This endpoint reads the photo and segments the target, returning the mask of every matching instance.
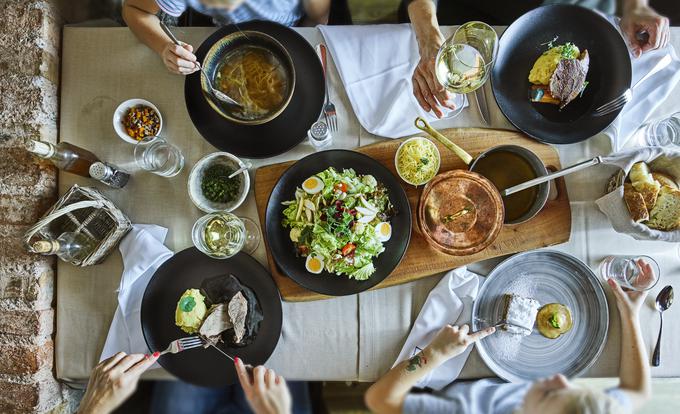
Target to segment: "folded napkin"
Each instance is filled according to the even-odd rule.
[[[395,138],[420,132],[413,124],[416,117],[420,116],[431,122],[438,120],[435,116],[426,112],[421,108],[413,94],[411,77],[419,59],[419,53],[415,36],[409,24],[392,25],[351,26],[319,26],[339,74],[353,109],[360,123],[368,132],[382,137]]]
[[[118,292],[118,305],[111,324],[101,356],[100,361],[110,357],[120,351],[128,353],[150,353],[143,336],[140,316],[142,299],[147,285],[155,272],[162,263],[173,256],[173,252],[163,245],[168,229],[155,225],[147,225],[135,224],[130,232],[121,242],[119,248],[122,256],[124,268]]]
[[[472,304],[477,296],[479,287],[483,282],[483,278],[476,274],[468,271],[466,267],[460,267],[447,273],[430,293],[418,316],[394,365],[412,357],[418,350],[417,348],[423,349],[431,342],[442,327],[448,324],[457,325],[470,324],[472,311]],[[416,384],[420,387],[428,387],[439,390],[454,381],[460,373],[472,349],[471,345],[461,354],[449,360],[433,371]]]
[[[638,240],[655,240],[671,242],[680,242],[680,230],[670,231],[662,231],[651,229],[643,224],[633,222],[623,198],[623,186],[619,186],[616,190],[596,200],[597,207],[607,216],[615,231],[629,235]],[[680,151],[661,147],[644,147],[631,149],[603,158],[603,163],[616,165],[622,169],[627,175],[634,163],[641,161],[648,163],[653,171],[663,172],[674,177],[676,181],[680,181]]]
[[[667,55],[671,56],[672,60],[670,64],[637,86],[633,91],[633,99],[624,108],[615,120],[603,133],[608,136],[611,142],[613,153],[623,148],[635,132],[668,97],[680,80],[680,62],[672,45],[670,44],[662,49],[647,52],[636,58],[631,54],[632,68],[632,85],[652,70],[659,61]],[[610,16],[609,20],[620,32],[619,19]]]

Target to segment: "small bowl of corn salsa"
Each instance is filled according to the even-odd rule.
[[[441,159],[439,151],[436,145],[428,139],[423,137],[414,137],[406,140],[398,147],[395,156],[395,165],[398,175],[407,183],[415,186],[424,185],[435,177],[439,171]]]
[[[113,119],[113,127],[119,137],[129,143],[135,144],[149,136],[158,136],[162,128],[162,118],[160,112],[156,106],[147,100],[136,98],[124,101],[118,106],[114,112]]]

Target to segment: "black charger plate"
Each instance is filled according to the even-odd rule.
[[[278,342],[282,327],[282,306],[279,292],[270,274],[255,259],[244,253],[239,253],[231,258],[222,260],[210,258],[195,248],[189,248],[176,254],[161,265],[148,284],[142,300],[141,311],[141,323],[145,340],[150,350],[164,350],[171,341],[188,335],[175,325],[175,309],[180,296],[189,288],[199,288],[204,279],[219,275],[232,274],[243,284],[254,291],[261,306],[264,317],[260,325],[259,331],[253,343],[241,348],[233,348],[222,343],[217,346],[230,355],[239,357],[245,362],[254,366],[264,364],[272,354]],[[232,384],[238,381],[234,367],[234,363],[215,349],[199,347],[176,354],[170,354],[160,357],[159,362],[162,367],[181,380],[202,386],[216,387]]]
[[[491,76],[494,94],[499,107],[510,122],[516,127],[539,141],[555,144],[567,144],[581,141],[599,133],[614,121],[621,110],[600,117],[594,116],[595,109],[618,96],[630,87],[632,73],[630,57],[625,42],[614,26],[597,12],[577,6],[563,5],[551,5],[537,8],[523,15],[508,27],[500,38],[499,51]],[[557,105],[530,102],[528,74],[537,58],[548,49],[546,43],[551,40],[558,35],[555,45],[573,42],[581,50],[587,49],[590,57],[589,71],[586,79],[589,83],[582,96],[578,97],[561,110]]]
[[[259,31],[272,36],[284,46],[292,58],[296,74],[295,89],[290,102],[284,111],[272,121],[259,125],[243,125],[228,121],[213,109],[208,103],[201,89],[200,72],[196,72],[186,77],[185,84],[185,99],[188,112],[195,127],[206,140],[218,149],[246,158],[266,158],[286,152],[305,139],[309,127],[320,117],[325,96],[325,87],[322,66],[313,47],[300,35],[292,29],[273,22],[261,21],[253,21],[239,24],[239,29]],[[197,59],[202,62],[207,52],[214,43],[223,37],[238,30],[234,25],[219,29],[205,40],[196,52]]]
[[[361,153],[345,150],[330,150],[316,153],[303,158],[286,170],[273,189],[268,201],[266,212],[266,236],[268,245],[273,257],[283,273],[305,288],[325,295],[336,296],[355,294],[371,288],[386,278],[400,262],[409,244],[411,231],[411,211],[406,193],[395,176],[385,167],[377,161]],[[304,180],[332,166],[337,170],[351,168],[361,175],[371,174],[387,188],[390,200],[397,210],[397,214],[391,218],[392,236],[388,242],[384,243],[385,251],[372,261],[377,270],[368,280],[362,281],[351,279],[344,275],[340,276],[324,271],[319,274],[310,274],[305,267],[305,258],[296,257],[294,246],[289,237],[289,231],[282,227],[283,210],[286,208],[280,203],[294,198],[295,190]]]

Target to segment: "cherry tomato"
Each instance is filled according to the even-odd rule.
[[[346,256],[353,252],[356,248],[356,246],[352,243],[347,243],[341,250],[342,255],[345,256]]]
[[[343,192],[347,192],[347,185],[343,182],[338,182],[340,183],[336,183],[334,187],[335,189],[340,191]]]

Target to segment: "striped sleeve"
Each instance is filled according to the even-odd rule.
[[[171,16],[175,17],[179,17],[186,9],[187,5],[185,0],[155,0],[159,8],[165,13]]]

